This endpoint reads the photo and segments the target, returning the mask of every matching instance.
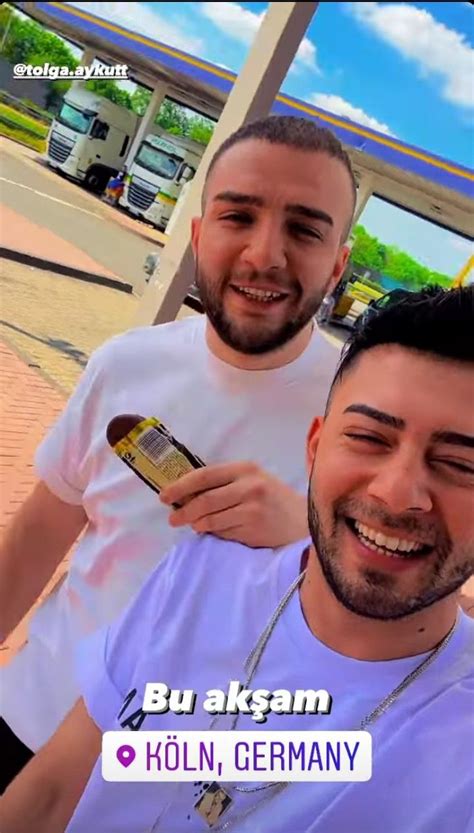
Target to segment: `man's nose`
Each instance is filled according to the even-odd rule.
[[[432,499],[423,462],[415,457],[414,453],[393,457],[384,463],[372,478],[367,489],[369,495],[384,504],[387,509],[395,514],[410,512],[431,512],[433,505]]]
[[[257,272],[273,271],[285,269],[287,264],[287,259],[284,236],[280,225],[269,219],[253,224],[255,225],[250,229],[246,244],[241,257],[243,262]]]

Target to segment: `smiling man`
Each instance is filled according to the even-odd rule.
[[[195,833],[207,829],[237,833],[449,833],[472,833],[474,820],[473,791],[473,750],[474,622],[459,609],[458,590],[474,570],[474,344],[474,289],[426,290],[375,310],[349,342],[333,384],[325,418],[315,418],[308,436],[308,510],[311,541],[259,552],[208,536],[183,542],[165,559],[119,621],[83,643],[78,663],[83,695],[55,736],[11,786],[3,801],[3,833],[113,833]],[[328,715],[270,714],[261,730],[344,730],[367,728],[373,739],[372,780],[362,783],[219,784],[113,783],[102,780],[100,754],[101,732],[112,729],[177,731],[219,729],[256,730],[250,714],[219,718],[216,726],[202,707],[207,689],[224,689],[235,679],[250,680],[250,687],[270,690],[324,687],[334,698]],[[141,709],[145,687],[158,676],[171,688],[194,689],[198,704],[193,715],[145,714]],[[180,497],[180,482],[168,490],[173,501]],[[201,809],[213,806],[212,821]]]
[[[314,316],[324,296],[343,274],[349,252],[346,242],[355,206],[355,183],[348,155],[330,132],[303,118],[271,117],[243,126],[220,146],[208,171],[201,216],[193,219],[192,236],[198,282],[206,314],[158,326],[137,328],[114,338],[96,351],[63,414],[37,451],[35,468],[40,482],[8,527],[0,548],[0,639],[5,638],[27,612],[78,537],[67,576],[38,609],[30,622],[28,641],[1,673],[0,747],[5,751],[0,793],[28,758],[51,736],[79,695],[71,663],[78,639],[116,617],[172,545],[190,528],[253,546],[281,546],[307,536],[305,501],[305,438],[310,419],[323,408],[339,354],[315,326]],[[173,513],[112,452],[105,437],[109,421],[124,412],[160,417],[177,439],[207,463],[197,476],[181,480],[183,509]]]
[[[271,161],[274,143],[285,141],[286,121],[268,119],[265,132],[258,141],[252,128],[241,128],[239,143],[232,136],[222,145],[211,164],[203,196],[203,218],[193,220],[192,239],[197,261],[197,282],[204,308],[214,331],[227,348],[216,345],[223,358],[235,361],[235,352],[259,356],[282,349],[284,345],[292,344],[292,352],[299,350],[308,341],[308,327],[329,289],[334,286],[334,257],[342,240],[346,242],[350,229],[351,214],[340,209],[355,202],[355,186],[344,170],[339,157],[331,154],[312,182],[308,179],[307,158],[279,148],[278,160]],[[282,246],[281,225],[299,243],[290,247]],[[243,242],[248,246],[249,238],[253,271],[249,271],[248,262],[240,256]],[[315,196],[322,187],[326,193],[324,203]],[[308,255],[316,247],[319,256],[310,262]],[[284,193],[280,192],[279,182],[289,183]],[[337,261],[338,277],[342,274],[342,259]],[[268,270],[268,251],[272,252],[272,268]],[[229,173],[231,168],[235,171],[231,188]],[[341,255],[345,263],[348,251],[346,246]],[[332,185],[326,192],[325,181]],[[262,190],[261,180],[266,182],[266,188]],[[262,362],[254,359],[256,367]]]

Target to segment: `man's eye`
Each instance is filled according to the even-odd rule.
[[[363,442],[367,442],[379,445],[386,445],[387,443],[382,439],[373,435],[366,434],[360,433],[349,432],[345,432],[345,436],[356,441]]]
[[[243,224],[248,224],[252,222],[252,217],[248,213],[242,212],[231,212],[225,214],[221,216],[221,219]]]
[[[442,458],[437,458],[435,461],[436,463],[448,466],[456,471],[469,475],[474,476],[474,465],[466,461],[462,461],[458,460]]]
[[[316,229],[297,223],[292,223],[291,228],[292,232],[298,235],[314,239],[321,240],[323,239],[322,234]]]

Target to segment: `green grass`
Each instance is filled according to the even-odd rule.
[[[45,123],[49,125],[51,123],[53,116],[51,112],[42,108],[38,105],[28,99],[24,98],[20,99],[20,103],[36,112],[40,121]]]
[[[48,127],[43,123],[23,114],[0,102],[0,122],[2,118],[7,122],[7,126],[13,129],[17,129],[23,131],[29,131],[40,139],[44,139],[47,135],[48,131]]]
[[[0,135],[1,135],[24,144],[33,149],[41,153],[45,152],[46,146],[46,140],[33,136],[29,133],[17,128],[14,128],[4,123],[0,120]]]
[[[24,144],[41,153],[44,152],[46,145],[46,138],[48,131],[47,125],[23,114],[11,107],[0,102],[0,134],[6,137]]]

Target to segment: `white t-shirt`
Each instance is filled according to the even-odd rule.
[[[183,541],[159,566],[119,621],[86,639],[78,651],[78,672],[87,709],[102,732],[113,729],[177,731],[210,729],[211,716],[201,708],[207,690],[227,690],[230,680],[245,681],[244,662],[277,605],[299,573],[305,541],[278,551],[256,550],[204,536]],[[474,754],[473,690],[474,684],[474,622],[461,612],[454,635],[442,653],[369,730],[373,739],[373,773],[370,781],[361,783],[295,783],[230,828],[228,833],[472,833]],[[270,713],[265,724],[254,723],[251,715],[240,715],[237,730],[353,730],[423,660],[422,656],[390,661],[360,661],[338,654],[317,640],[308,628],[296,592],[277,623],[252,680],[251,689],[326,689],[333,697],[331,715],[287,715]],[[66,833],[201,833],[209,828],[193,809],[204,788],[203,783],[115,783],[102,780],[100,757]],[[194,715],[140,714],[146,682],[164,682],[171,688],[194,690],[197,695]],[[242,794],[225,785],[234,802],[221,821],[231,821],[270,793]],[[223,731],[233,719],[224,715],[216,728]]]
[[[0,670],[1,714],[14,731],[31,750],[36,750],[51,736],[78,696],[73,670],[73,649],[77,639],[110,621],[118,614],[164,555],[188,530],[173,530],[168,524],[169,510],[161,504],[156,494],[120,461],[106,442],[107,423],[117,414],[128,413],[160,417],[177,439],[209,464],[251,459],[301,492],[306,491],[305,440],[312,418],[322,413],[339,354],[316,329],[307,348],[293,363],[270,371],[247,371],[234,368],[216,358],[206,346],[204,315],[155,327],[138,328],[111,339],[94,354],[67,407],[38,450],[36,458],[37,472],[53,493],[67,503],[83,505],[90,521],[74,552],[67,577],[59,590],[48,598],[34,616],[29,629],[29,641],[8,666]]]

